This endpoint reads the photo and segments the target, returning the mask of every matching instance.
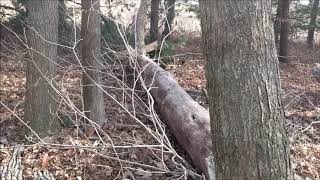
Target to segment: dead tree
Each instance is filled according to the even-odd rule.
[[[144,25],[146,21],[146,15],[145,11],[148,7],[148,0],[141,0],[137,15],[136,25],[137,53],[138,55],[137,60],[140,67],[145,67],[143,71],[143,78],[147,86],[151,86],[151,93],[158,105],[162,116],[181,146],[186,150],[199,170],[208,176],[208,164],[209,160],[208,157],[211,146],[209,115],[208,111],[192,99],[186,92],[175,80],[170,74],[170,73],[164,70],[145,55],[146,50],[144,42]]]

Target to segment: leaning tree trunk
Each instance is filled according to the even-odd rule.
[[[281,23],[280,36],[279,55],[279,61],[287,63],[288,61],[289,63],[288,56],[288,45],[289,27],[289,21],[288,16],[289,18],[289,12],[290,0],[280,0],[281,13],[280,19]]]
[[[147,9],[149,0],[141,0],[137,15],[136,26],[136,39],[138,59],[137,60],[141,68],[144,67],[143,76],[146,85],[150,85],[155,88],[151,88],[151,93],[159,107],[162,118],[164,119],[181,146],[187,151],[197,168],[208,177],[208,168],[212,163],[208,157],[211,146],[209,115],[208,111],[192,99],[186,92],[174,79],[169,72],[165,71],[145,55],[146,51],[148,51],[144,44],[144,26],[146,19],[145,9]]]
[[[151,2],[151,6],[150,23],[150,37],[151,43],[158,40],[159,30],[159,18],[160,4],[161,0],[152,0]]]
[[[163,33],[162,32],[163,37],[168,36],[166,37],[170,38],[170,35],[169,34],[172,29],[172,25],[175,15],[175,1],[177,0],[165,0],[165,7],[167,12],[166,14],[165,25]]]
[[[273,32],[271,18],[271,1],[262,0],[246,1],[222,1],[200,0],[202,14],[202,31],[204,46],[204,52],[206,59],[206,73],[211,123],[212,141],[212,149],[215,162],[215,169],[216,179],[280,179],[291,179],[292,175],[289,154],[289,146],[285,128],[284,116],[281,103],[279,73]]]
[[[102,84],[101,62],[99,62],[100,57],[101,45],[101,18],[99,13],[100,11],[100,0],[82,0],[81,3],[82,9],[81,32],[81,36],[82,40],[81,42],[82,64],[84,68],[84,71],[82,79],[83,87],[83,96],[84,110],[88,118],[94,121],[99,124],[102,124],[105,120],[105,106],[104,104],[103,91],[97,86]]]
[[[55,93],[52,87],[53,78],[57,75],[56,74],[57,45],[52,43],[57,43],[58,39],[58,0],[43,1],[33,0],[27,1],[27,6],[29,17],[29,25],[30,27],[27,34],[29,47],[31,48],[29,52],[30,56],[30,61],[27,61],[26,77],[27,75],[26,85],[25,118],[33,130],[41,136],[47,135],[51,132],[56,131],[59,126],[59,124],[56,118],[56,108]]]
[[[319,0],[314,0],[312,6],[310,17],[310,20],[308,32],[307,42],[309,46],[309,47],[313,47],[314,39],[314,35],[316,27],[316,23],[318,11],[319,4]]]

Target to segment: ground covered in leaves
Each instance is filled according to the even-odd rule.
[[[23,175],[25,179],[31,179],[34,172],[38,170],[48,170],[58,179],[177,179],[187,174],[195,179],[198,177],[194,172],[190,161],[185,153],[176,143],[173,137],[163,123],[152,114],[157,111],[151,106],[147,93],[142,91],[139,87],[133,88],[133,84],[127,85],[120,83],[128,81],[123,76],[123,67],[116,63],[109,63],[104,70],[104,84],[106,109],[108,122],[101,129],[89,128],[85,130],[80,126],[81,116],[78,111],[81,107],[81,69],[70,54],[61,55],[58,80],[64,98],[61,102],[58,114],[64,126],[59,133],[45,138],[40,141],[24,135],[23,112],[25,76],[24,72],[27,51],[13,38],[7,38],[1,39],[0,60],[0,96],[1,100],[0,111],[0,162],[5,162],[11,154],[14,147],[24,145],[24,151],[21,159],[24,168]],[[315,81],[310,72],[313,63],[320,61],[320,49],[308,50],[303,43],[296,43],[292,42],[290,46],[291,64],[280,64],[283,99],[288,130],[290,139],[293,167],[297,175],[302,178],[320,179],[320,84]],[[171,62],[167,64],[167,69],[187,91],[193,98],[206,107],[207,103],[202,91],[206,86],[204,67],[205,62],[201,52],[201,45],[199,36],[193,36],[188,37],[184,45],[175,47],[175,55],[170,58]]]

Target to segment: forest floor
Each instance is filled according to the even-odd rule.
[[[24,145],[24,152],[21,159],[24,167],[23,176],[27,179],[31,179],[34,171],[47,169],[58,179],[177,179],[183,176],[188,170],[192,170],[188,163],[184,162],[183,158],[192,164],[184,151],[177,144],[169,130],[165,129],[167,135],[176,152],[164,149],[158,141],[155,127],[148,114],[149,108],[145,93],[137,91],[142,102],[135,100],[138,107],[132,106],[133,101],[119,85],[117,81],[110,80],[107,72],[105,78],[105,88],[109,95],[105,99],[108,123],[102,127],[105,133],[100,137],[93,133],[81,133],[81,129],[73,125],[64,127],[57,133],[43,139],[44,143],[36,143],[34,139],[27,138],[24,134],[23,116],[23,107],[25,87],[25,67],[24,58],[26,51],[8,38],[1,41],[0,58],[0,100],[6,107],[0,104],[0,162],[5,162],[11,155],[14,147]],[[289,135],[291,154],[295,173],[303,178],[320,179],[320,84],[313,79],[310,72],[313,63],[320,61],[320,47],[310,51],[303,43],[290,42],[291,64],[280,64],[283,104],[285,110],[286,122]],[[173,74],[181,86],[185,88],[190,95],[202,105],[207,107],[207,102],[201,90],[206,87],[204,68],[205,62],[201,52],[201,42],[199,36],[190,35],[183,45],[177,45],[171,63],[167,64],[167,70]],[[81,108],[81,70],[73,64],[61,66],[57,80],[72,104],[61,103],[59,114],[62,114],[63,122],[67,122],[69,118],[74,119],[80,119],[73,108],[77,107]],[[121,72],[117,66],[108,67],[116,75]],[[64,55],[63,60],[73,59],[68,55]],[[177,159],[177,154],[183,157]]]

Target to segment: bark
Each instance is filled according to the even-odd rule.
[[[158,40],[159,30],[159,18],[160,4],[161,0],[152,0],[151,2],[151,6],[150,23],[150,39],[151,43]]]
[[[29,17],[29,26],[35,29],[29,28],[27,33],[29,46],[36,51],[30,50],[29,52],[31,61],[27,61],[26,77],[27,75],[26,88],[25,115],[25,121],[28,122],[32,129],[41,136],[47,135],[51,132],[58,130],[59,124],[56,118],[56,102],[54,98],[55,94],[51,85],[52,80],[56,75],[57,46],[51,43],[45,42],[40,36],[49,41],[57,44],[58,36],[58,1],[54,0],[46,1],[30,0],[27,5]]]
[[[82,0],[81,3],[82,8],[81,31],[81,36],[82,40],[81,45],[82,60],[82,64],[85,70],[82,78],[83,88],[83,95],[84,109],[88,118],[94,121],[99,124],[105,123],[105,106],[104,104],[103,91],[97,86],[102,84],[101,65],[99,61],[101,52],[101,40],[100,42],[101,34],[101,18],[99,13],[100,11],[100,0]]]
[[[290,0],[280,0],[281,14],[281,21],[280,37],[279,56],[279,61],[282,62],[288,63],[289,62],[288,57],[288,45],[289,27],[289,20],[288,22],[289,12]]]
[[[280,91],[279,72],[273,33],[271,18],[271,1],[260,0],[244,1],[221,1],[201,0],[200,4],[202,15],[202,31],[205,57],[207,62],[206,67],[206,74],[211,122],[212,144],[212,150],[215,162],[215,169],[216,179],[226,179],[230,180],[247,179],[292,179],[292,174],[289,155],[288,142],[284,121],[284,116],[281,103]]]
[[[309,29],[308,30],[307,42],[309,46],[309,47],[313,47],[314,39],[314,35],[316,27],[317,21],[316,23],[317,17],[319,4],[319,0],[314,0],[312,6],[310,17]]]
[[[161,115],[171,130],[181,146],[187,151],[197,168],[208,177],[208,165],[209,161],[208,157],[211,146],[209,115],[208,111],[192,99],[187,93],[174,79],[168,72],[164,70],[145,55],[146,51],[150,51],[150,47],[155,47],[154,45],[146,46],[144,44],[144,31],[143,26],[146,21],[146,15],[144,12],[148,5],[148,0],[141,0],[136,22],[136,31],[137,47],[142,49],[138,50],[138,62],[141,67],[146,67],[143,72],[143,77],[145,81],[146,85],[152,85],[151,93],[159,107]]]
[[[24,149],[23,147],[17,147],[19,148],[14,148],[12,154],[1,162],[0,167],[0,179],[3,180],[23,180],[23,166],[21,162]]]
[[[277,6],[276,15],[274,22],[274,26],[275,40],[276,44],[280,43],[279,42],[279,40],[281,25],[280,20],[281,16],[280,11],[281,13],[280,2],[282,0],[278,0]]]
[[[177,0],[166,0],[165,3],[165,7],[167,12],[166,14],[165,25],[163,33],[162,32],[163,37],[167,36],[167,38],[170,38],[170,35],[169,34],[172,29],[172,26],[173,20],[175,16],[175,1]]]

